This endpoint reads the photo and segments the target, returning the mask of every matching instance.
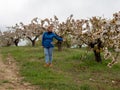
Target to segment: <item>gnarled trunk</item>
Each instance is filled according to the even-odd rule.
[[[95,61],[96,60],[98,62],[102,62],[101,55],[100,56],[100,51],[98,51],[94,50]]]
[[[32,47],[34,47],[37,39],[39,36],[38,34],[33,40],[29,37],[27,37],[31,42],[32,43]]]
[[[37,40],[33,40],[31,41],[32,43],[32,47],[36,46],[35,45],[35,41]]]
[[[58,51],[62,51],[62,42],[60,41],[57,42]]]
[[[18,46],[19,40],[20,39],[15,39],[14,43],[17,47]]]
[[[92,49],[93,47],[94,57],[95,55],[95,60],[98,62],[102,62],[101,56],[100,53],[100,48],[103,48],[102,41],[99,39],[98,38],[95,42],[91,42],[89,45]]]

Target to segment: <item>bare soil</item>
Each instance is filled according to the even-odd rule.
[[[9,54],[8,55],[7,59],[4,63],[0,54],[0,90],[39,90],[37,88],[29,83],[27,83],[23,81],[23,77],[20,76],[19,72],[19,68],[16,63],[13,57]]]

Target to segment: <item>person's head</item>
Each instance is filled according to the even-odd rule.
[[[48,26],[47,30],[48,32],[52,32],[54,26],[53,25],[49,25],[51,26]]]

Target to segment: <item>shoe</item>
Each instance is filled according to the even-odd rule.
[[[49,67],[52,67],[53,66],[52,63],[49,63]]]
[[[49,64],[46,63],[44,66],[45,67],[49,67]]]

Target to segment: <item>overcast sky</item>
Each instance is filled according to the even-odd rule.
[[[104,14],[104,17],[111,18],[113,13],[120,11],[120,0],[0,0],[0,26],[6,25],[7,26],[16,25],[14,24],[18,23],[22,21],[24,23],[29,23],[31,19],[33,19],[35,17],[44,18],[48,17],[49,18],[55,16],[53,15],[57,15],[60,20],[62,21],[66,19],[70,14],[73,14],[76,19],[86,18],[94,16],[103,16]]]

